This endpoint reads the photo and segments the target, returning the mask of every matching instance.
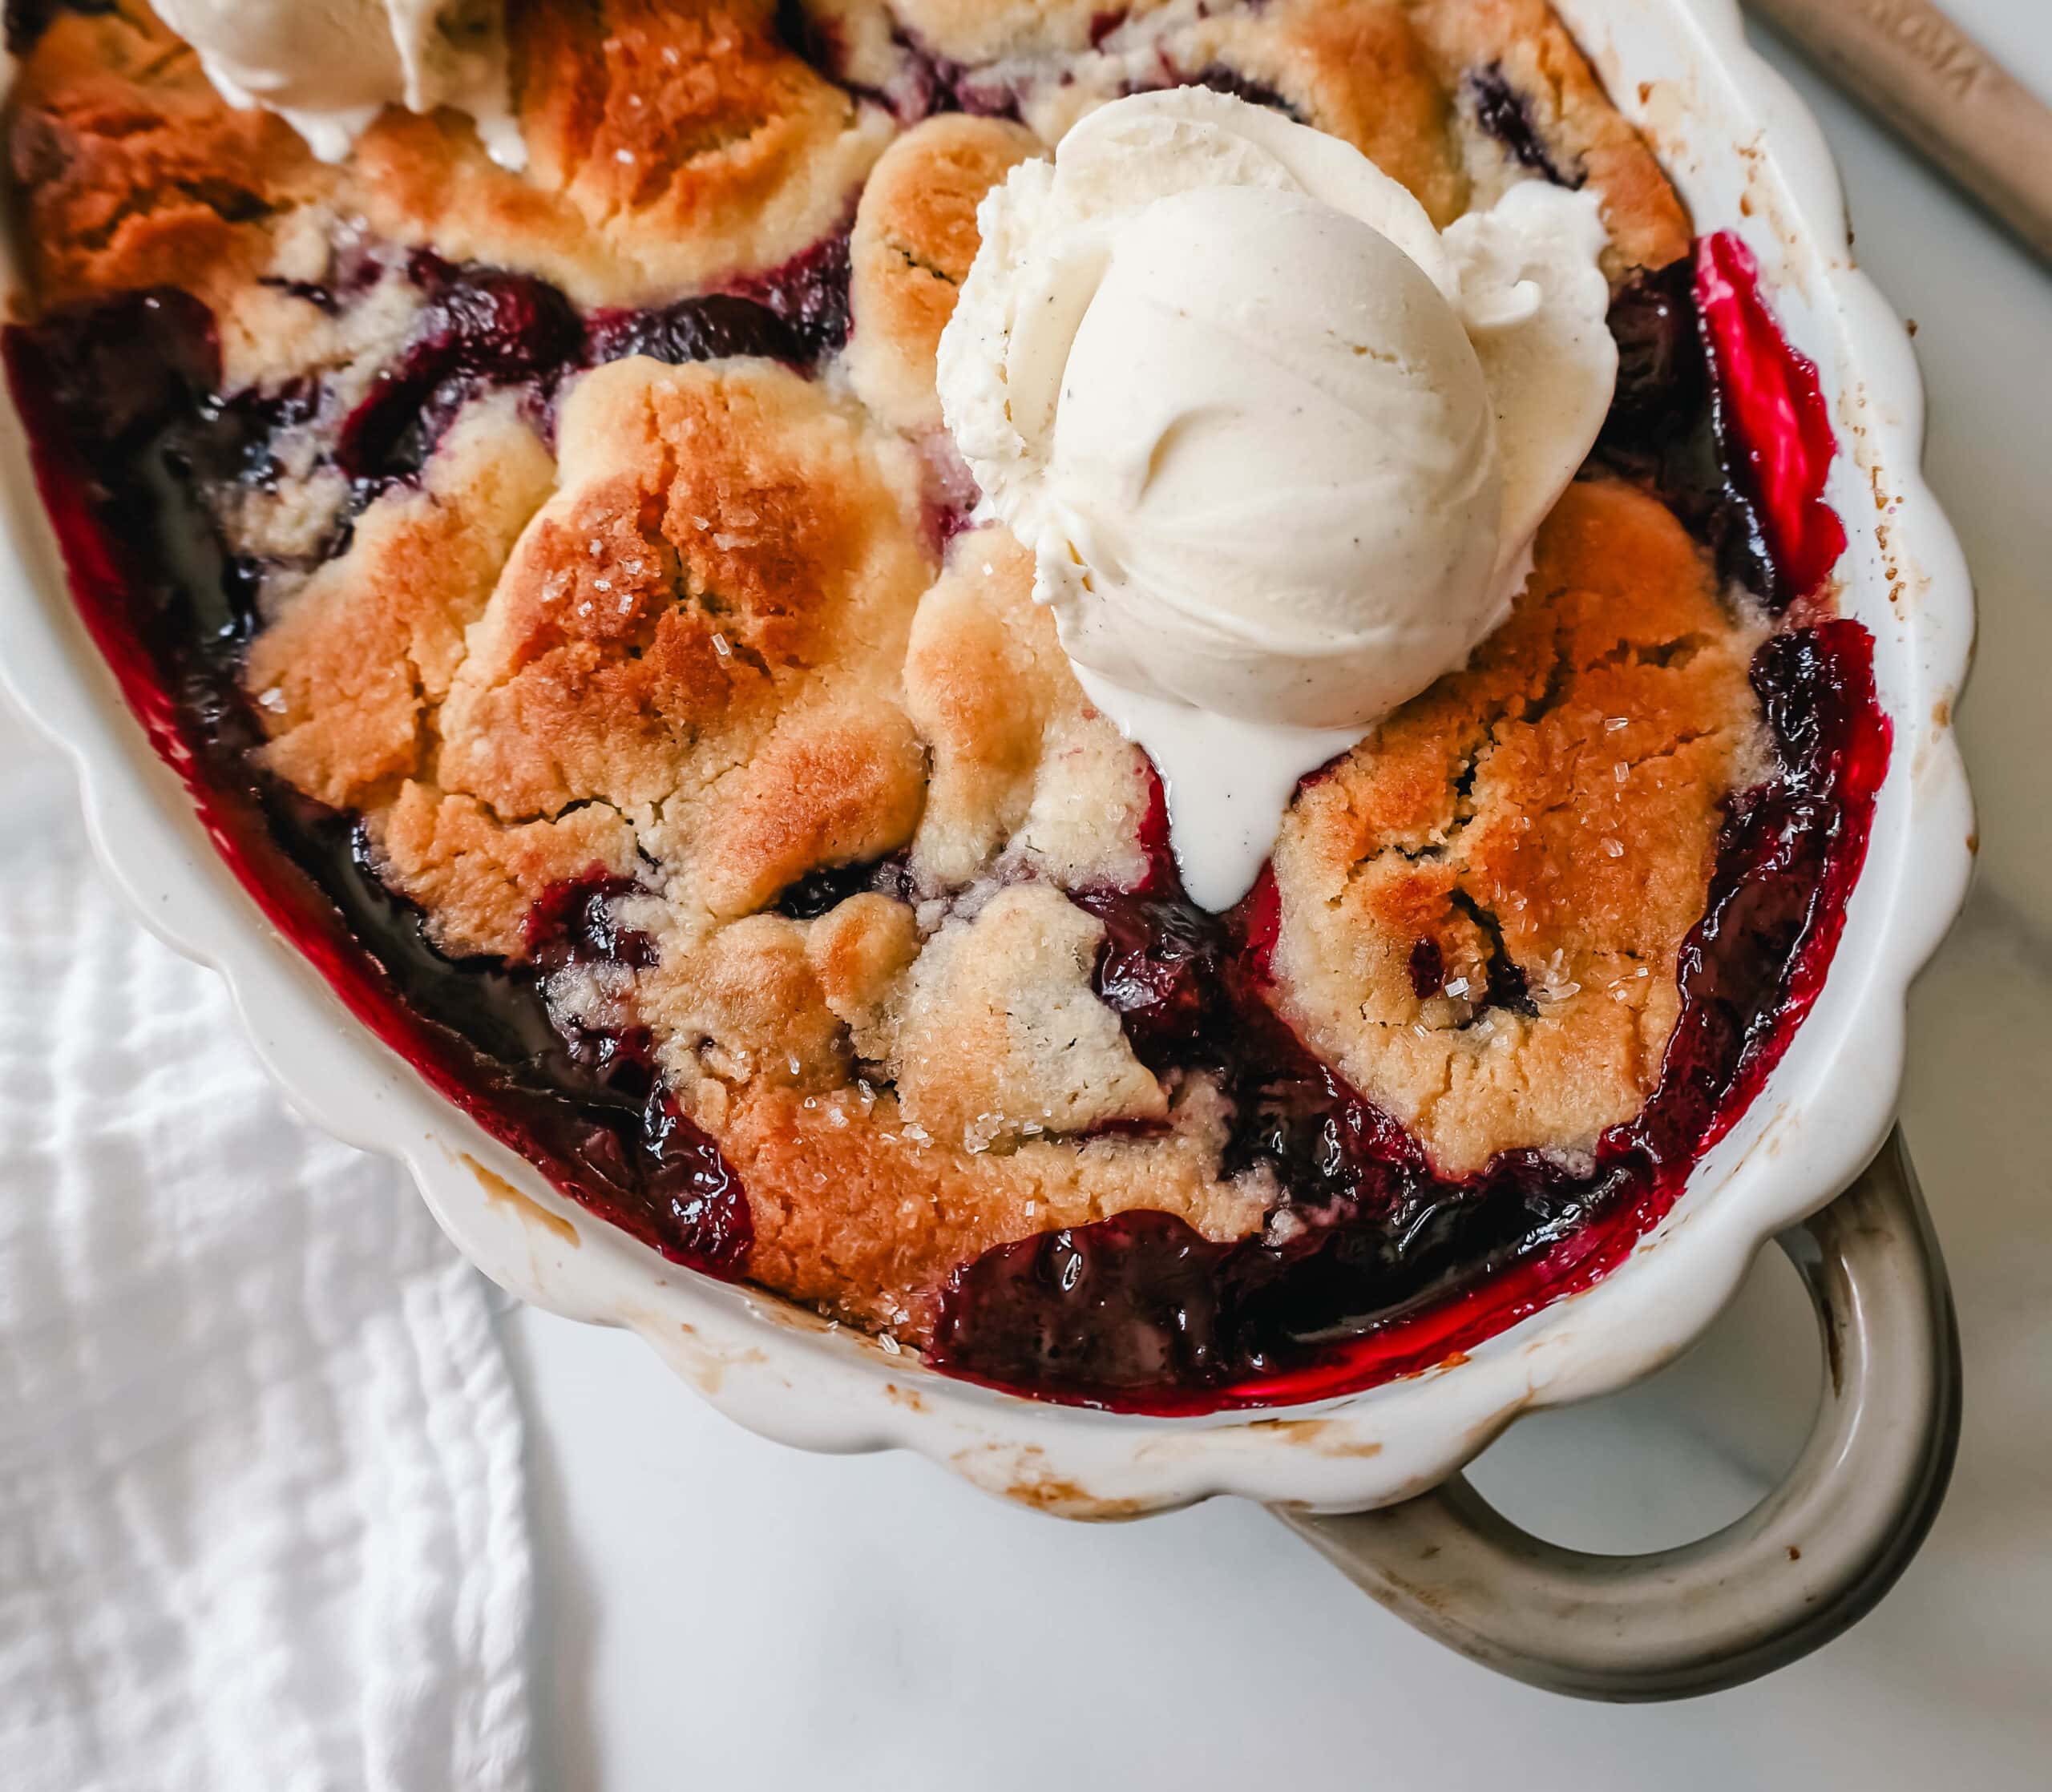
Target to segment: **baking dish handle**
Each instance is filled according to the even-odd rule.
[[[1942,1501],[1958,1441],[1961,1373],[1957,1330],[1942,1261],[1899,1128],[1875,1160],[1834,1203],[1779,1240],[1802,1274],[1818,1315],[1828,1373],[1812,1432],[1787,1479],[1748,1514],[1716,1533],[1686,1546],[1630,1557],[1590,1554],[1545,1542],[1510,1524],[1459,1475],[1430,1492],[1380,1511],[1334,1516],[1276,1511],[1373,1597],[1423,1631],[1481,1664],[1531,1684],[1574,1696],[1617,1701],[1682,1698],[1735,1686],[1792,1661],[1841,1634],[1880,1600],[1917,1552]]]

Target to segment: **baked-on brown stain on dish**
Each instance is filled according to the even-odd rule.
[[[664,1350],[667,1361],[709,1398],[718,1397],[729,1369],[768,1363],[768,1353],[753,1345],[737,1350],[705,1342],[693,1322],[677,1320],[674,1330],[680,1342],[677,1349]],[[668,1320],[655,1315],[623,1313],[622,1318],[660,1348]]]
[[[1003,1490],[1007,1498],[1056,1516],[1085,1521],[1114,1521],[1137,1517],[1153,1509],[1150,1502],[1137,1499],[1104,1499],[1091,1495],[1074,1481],[1063,1479],[1020,1481]]]
[[[1141,1499],[1101,1497],[1093,1494],[1073,1479],[1044,1475],[1038,1470],[1046,1455],[1039,1445],[1012,1446],[995,1441],[957,1450],[951,1459],[975,1483],[1017,1503],[1057,1516],[1086,1521],[1108,1521],[1132,1519],[1157,1508],[1154,1503]],[[976,1464],[995,1455],[1005,1459],[1005,1472],[997,1477],[980,1471]]]
[[[575,1225],[567,1218],[551,1211],[465,1152],[461,1159],[476,1179],[488,1201],[511,1208],[522,1220],[540,1227],[568,1243],[572,1248],[581,1248],[581,1241]]]
[[[1255,1420],[1248,1429],[1266,1432],[1284,1443],[1308,1449],[1316,1454],[1333,1458],[1369,1459],[1381,1454],[1383,1446],[1380,1442],[1355,1438],[1345,1422],[1335,1419],[1278,1419]]]

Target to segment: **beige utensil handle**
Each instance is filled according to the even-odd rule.
[[[1928,0],[1747,0],[1752,9],[1819,61],[1852,99],[1877,114],[2042,258],[2052,262],[2052,112]]]
[[[1348,1516],[1317,1516],[1276,1508],[1277,1514],[1374,1597],[1419,1629],[1488,1667],[1557,1692],[1609,1701],[1671,1700],[1729,1688],[1788,1663],[1836,1637],[1878,1602],[1918,1549],[1943,1499],[1959,1434],[1961,1366],[1958,1339],[1944,1266],[1899,1132],[1865,1172],[1829,1206],[1780,1240],[1803,1274],[1817,1311],[1828,1371],[1812,1437],[1785,1480],[1748,1515],[1696,1544],[1634,1556],[1597,1555],[1557,1546],[1525,1532],[1488,1505],[1462,1476],[1401,1504]]]

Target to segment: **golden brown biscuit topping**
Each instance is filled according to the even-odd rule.
[[[786,41],[768,0],[515,4],[510,17],[527,174],[491,164],[462,118],[388,115],[339,169],[316,165],[276,119],[228,111],[139,4],[59,17],[24,63],[9,133],[38,298],[46,306],[168,284],[208,301],[236,394],[315,391],[305,420],[276,434],[271,473],[209,494],[225,540],[264,571],[262,613],[244,668],[268,771],[317,802],[362,816],[375,866],[449,955],[528,958],[530,916],[551,889],[602,872],[647,961],[550,967],[547,995],[566,1027],[645,1033],[669,1088],[737,1172],[753,1219],[749,1274],[769,1287],[923,1341],[950,1273],[992,1246],[1138,1208],[1177,1215],[1213,1241],[1257,1232],[1276,1206],[1273,1177],[1233,1156],[1231,1101],[1215,1076],[1149,1066],[1100,986],[1107,924],[1075,898],[1146,882],[1153,787],[1145,761],[1086,701],[1031,590],[1029,559],[1000,529],[959,532],[961,470],[937,435],[933,349],[976,246],[980,196],[1085,109],[1133,86],[1199,78],[1278,104],[1364,148],[1445,222],[1522,178],[1588,182],[1604,199],[1613,279],[1686,252],[1682,208],[1542,0],[1284,0],[1228,7],[814,0],[803,44]],[[1724,600],[1703,552],[1655,498],[1612,481],[1577,485],[1547,525],[1517,613],[1482,652],[1299,792],[1276,850],[1273,1003],[1312,1047],[1459,1176],[1512,1147],[1578,1153],[1646,1099],[1677,1011],[1676,952],[1702,909],[1722,807],[1757,750],[1747,665],[1759,632]],[[436,323],[465,263],[551,281],[581,346],[502,381],[488,354],[454,358],[422,404],[450,412],[415,468],[345,468],[346,419]],[[726,301],[778,310],[763,282],[850,228],[845,353],[723,348]],[[622,308],[684,319],[610,359],[597,321]]]

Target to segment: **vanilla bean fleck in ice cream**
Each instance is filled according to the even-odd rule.
[[[1063,644],[1093,700],[1149,751],[1167,784],[1173,842],[1191,895],[1210,908],[1228,906],[1250,886],[1298,779],[1358,741],[1375,721],[1456,667],[1503,620],[1528,567],[1534,532],[1594,442],[1616,381],[1598,200],[1532,180],[1440,233],[1415,198],[1351,146],[1262,107],[1198,87],[1124,98],[1085,119],[1047,159],[1022,164],[982,205],[982,244],[939,350],[939,385],[946,421],[992,507],[1036,556],[1036,595],[1055,608]]]

